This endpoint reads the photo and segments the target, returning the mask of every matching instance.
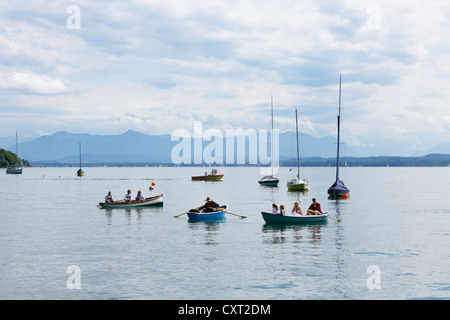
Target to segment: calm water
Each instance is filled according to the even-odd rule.
[[[278,188],[261,187],[257,182],[260,178],[259,168],[219,168],[225,175],[223,182],[192,182],[189,176],[203,173],[205,168],[85,168],[86,177],[76,178],[77,168],[27,168],[19,177],[0,171],[0,192],[3,198],[0,205],[0,299],[431,299],[450,298],[450,199],[449,194],[450,168],[345,168],[340,176],[351,190],[351,199],[338,201],[327,200],[326,191],[333,181],[334,168],[304,168],[302,175],[309,179],[311,190],[306,194],[287,192],[285,184],[291,174],[286,167],[279,171],[280,184]],[[265,225],[259,211],[270,210],[272,203],[283,204],[290,210],[294,201],[300,200],[304,211],[315,196],[329,215],[343,220],[339,223],[332,219],[321,225],[273,227]],[[164,193],[164,208],[104,210],[96,207],[110,189],[116,199],[122,198],[129,188],[135,196],[139,188],[148,197],[151,181],[156,183],[155,193]],[[246,215],[246,220],[229,214],[224,221],[217,223],[189,223],[186,214],[178,218],[173,217],[201,204],[208,195],[221,204],[228,204],[230,212]],[[66,269],[71,266],[78,266],[81,289],[69,289],[66,282],[71,275]],[[369,266],[376,266],[379,273],[368,273]],[[368,284],[379,284],[381,288],[369,289]],[[379,282],[370,280],[378,275]]]

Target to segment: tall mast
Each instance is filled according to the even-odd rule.
[[[17,162],[16,160],[16,165],[19,166],[19,162],[18,147],[18,133],[16,130],[16,156]]]
[[[81,141],[79,141],[79,151],[80,165],[80,170],[81,168]]]
[[[298,135],[298,127],[297,112],[297,108],[296,110],[296,130],[297,146],[297,156],[298,170],[298,174],[297,176],[299,180],[300,178],[300,173],[299,156],[299,152]]]
[[[336,182],[339,178],[339,158],[340,140],[340,120],[341,102],[341,75],[340,75],[339,94],[339,108],[337,120],[338,131],[337,136],[337,151],[336,170]]]
[[[271,160],[272,174],[272,178],[273,176],[273,96],[271,96]]]

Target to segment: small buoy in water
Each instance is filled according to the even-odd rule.
[[[155,182],[152,182],[152,186],[155,186]]]
[[[45,175],[41,175],[44,177],[45,177]]]
[[[346,194],[344,194],[343,197],[345,199],[347,199],[349,196]]]

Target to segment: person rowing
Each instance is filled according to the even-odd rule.
[[[321,215],[322,213],[321,206],[319,205],[321,204],[316,201],[316,198],[312,198],[312,202],[313,202],[310,206],[307,211],[307,215]]]
[[[197,209],[199,210],[203,210],[203,212],[212,212],[217,211],[218,207],[219,209],[219,204],[218,204],[209,197],[207,197],[205,201],[207,202],[202,206]]]
[[[126,203],[131,203],[132,198],[131,194],[131,190],[128,190],[126,195],[125,195],[124,199]]]

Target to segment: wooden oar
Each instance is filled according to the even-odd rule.
[[[248,217],[244,216],[233,213],[226,211],[223,212],[233,215],[238,216],[242,218],[246,218]]]
[[[188,210],[187,212],[185,212],[181,214],[174,216],[174,218],[176,218],[189,212]]]
[[[343,220],[335,218],[330,216],[328,216],[328,217],[333,219],[337,221],[337,222],[341,222]]]

